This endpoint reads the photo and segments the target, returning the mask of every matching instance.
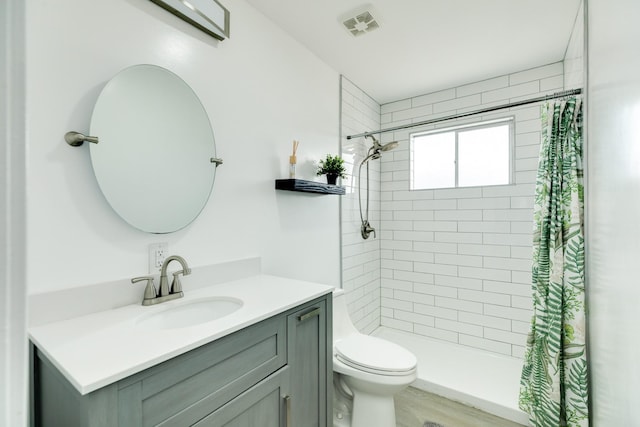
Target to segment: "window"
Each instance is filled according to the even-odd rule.
[[[513,117],[425,132],[410,134],[410,186],[411,190],[499,185],[510,184],[512,175]]]

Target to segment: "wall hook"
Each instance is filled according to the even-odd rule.
[[[212,158],[210,159],[211,163],[214,163],[216,167],[221,166],[219,165],[223,164],[223,160],[220,158]]]
[[[99,138],[94,136],[86,136],[81,133],[73,131],[65,133],[65,141],[70,145],[75,147],[80,146],[86,141],[97,144],[99,142]]]

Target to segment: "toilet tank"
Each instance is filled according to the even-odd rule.
[[[333,289],[333,338],[334,342],[349,335],[360,333],[353,324],[349,315],[347,307],[346,297],[344,289]]]

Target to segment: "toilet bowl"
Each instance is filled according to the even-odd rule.
[[[400,346],[382,339],[359,333],[349,318],[343,289],[333,291],[333,317],[334,339],[333,347],[334,389],[334,406],[333,411],[334,427],[396,427],[393,396],[405,388],[416,379],[417,369],[417,359],[412,353]]]

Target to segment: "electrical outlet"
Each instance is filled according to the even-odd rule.
[[[168,255],[168,243],[162,242],[163,243],[149,244],[149,274],[158,273],[161,269],[162,265]]]

